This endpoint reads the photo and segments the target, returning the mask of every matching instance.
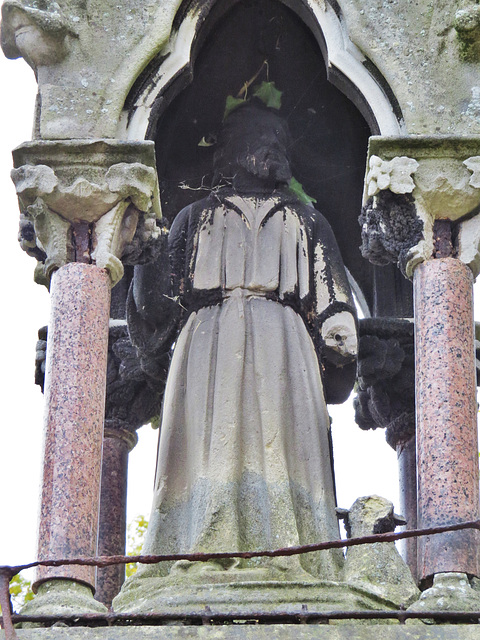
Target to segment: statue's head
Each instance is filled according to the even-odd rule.
[[[274,186],[288,183],[292,176],[289,159],[288,149],[290,145],[290,136],[286,121],[280,117],[276,110],[265,106],[260,100],[254,99],[238,107],[226,118],[219,137],[218,146],[214,156],[214,184],[218,184],[224,179],[230,179],[240,172],[254,177]]]

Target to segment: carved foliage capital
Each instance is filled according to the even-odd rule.
[[[34,160],[32,164],[22,164],[12,171],[22,215],[20,241],[23,248],[43,262],[43,278],[48,280],[53,270],[76,259],[75,237],[80,225],[88,239],[87,259],[108,270],[114,285],[123,275],[122,257],[125,251],[129,254],[129,264],[142,260],[142,250],[151,248],[162,232],[157,224],[160,213],[157,178],[152,154],[149,165],[142,162],[109,162],[111,154],[101,153],[101,141],[89,144],[55,143],[57,149],[46,147],[46,164],[34,162],[42,155],[36,147],[30,159],[28,152],[19,154],[21,160]],[[133,149],[124,144],[127,160],[131,159]],[[85,260],[85,251],[83,247],[81,260]]]
[[[375,264],[397,263],[407,277],[412,277],[415,267],[420,263],[431,258],[434,250],[433,228],[435,220],[446,219],[455,224],[473,212],[480,204],[480,136],[464,137],[450,137],[408,136],[397,138],[375,136],[370,139],[368,168],[365,183],[364,207],[360,220],[362,227],[362,254]],[[469,258],[468,263],[473,265],[473,260]]]

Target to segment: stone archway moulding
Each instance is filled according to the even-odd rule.
[[[353,101],[369,124],[372,131],[385,136],[403,134],[403,120],[397,114],[385,90],[366,66],[367,59],[349,37],[346,23],[336,2],[335,7],[325,0],[279,0],[295,12],[310,28],[318,43],[326,60],[329,80]],[[168,42],[161,52],[162,60],[157,69],[143,80],[141,88],[135,91],[135,85],[132,91],[133,99],[121,115],[116,137],[120,139],[137,140],[148,138],[152,127],[152,111],[160,97],[177,81],[179,87],[172,90],[175,96],[184,87],[192,73],[197,51],[196,43],[203,28],[217,0],[210,0],[206,3],[196,3],[185,10],[177,28],[172,31]]]

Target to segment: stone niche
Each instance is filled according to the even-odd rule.
[[[294,176],[303,186],[306,193],[316,200],[315,207],[325,215],[334,231],[346,266],[352,278],[352,285],[365,310],[378,315],[411,315],[411,288],[392,265],[379,269],[362,258],[359,249],[361,241],[357,219],[360,208],[368,140],[370,135],[380,131],[380,125],[372,109],[353,82],[335,66],[327,63],[326,43],[320,26],[305,2],[284,3],[277,0],[235,1],[206,2],[191,49],[189,63],[160,90],[151,108],[146,137],[155,140],[157,163],[163,214],[170,221],[185,206],[207,194],[212,178],[211,170],[217,132],[222,122],[227,95],[237,96],[248,83],[254,84],[263,80],[273,81],[282,94],[281,115],[287,119],[294,141],[291,151]],[[153,84],[162,77],[161,68],[169,63],[169,59],[161,56],[148,66],[133,87],[126,101],[125,112],[133,122],[136,116],[136,106],[142,102],[142,96],[154,93]],[[181,34],[182,20],[187,21],[191,6],[187,5],[177,16],[175,26]]]

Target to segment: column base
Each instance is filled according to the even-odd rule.
[[[52,615],[59,616],[80,615],[92,613],[106,613],[108,608],[94,599],[92,589],[85,584],[73,580],[63,579],[52,579],[39,584],[36,596],[22,608],[21,614],[33,616],[48,616]],[[22,623],[20,628],[34,628],[48,626],[40,623]]]
[[[408,611],[419,612],[426,611],[456,612],[454,611],[470,612],[468,611],[476,612],[480,611],[480,593],[472,588],[466,573],[452,573],[440,573],[435,575],[433,581],[433,586],[422,593],[419,600],[409,607]],[[427,624],[435,624],[435,619],[424,619],[423,622]],[[478,619],[472,619],[472,622],[478,623]]]

